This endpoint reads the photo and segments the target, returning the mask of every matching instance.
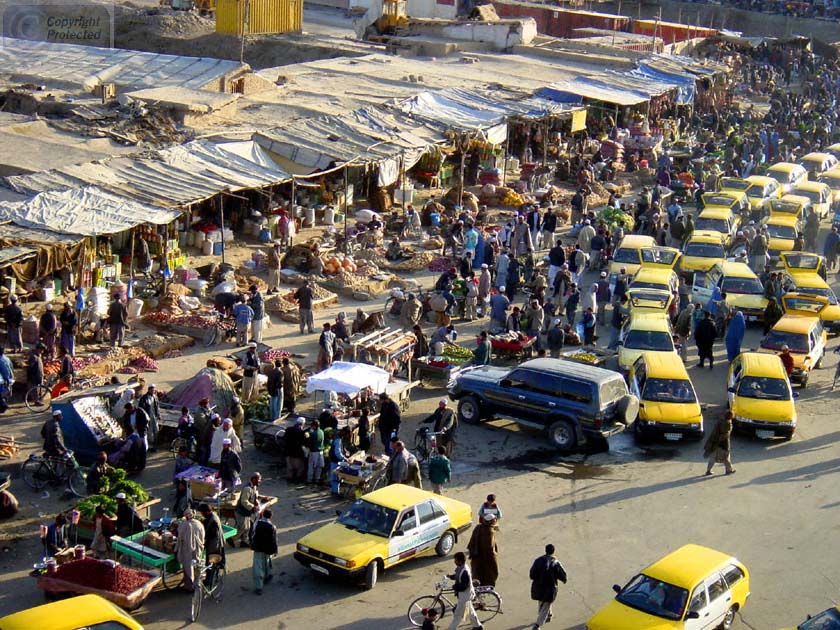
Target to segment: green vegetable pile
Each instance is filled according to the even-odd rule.
[[[267,394],[263,394],[256,402],[243,403],[243,408],[246,420],[270,421],[269,397]]]
[[[102,505],[106,514],[115,514],[117,506],[116,500],[109,496],[102,494],[97,495],[92,495],[80,501],[76,507],[83,519],[90,520],[94,519],[95,515],[95,510],[97,506]]]
[[[451,364],[459,365],[471,360],[473,357],[473,353],[470,349],[455,345],[447,344],[444,348],[442,356]]]
[[[599,211],[597,217],[599,220],[603,220],[610,228],[612,228],[620,224],[624,227],[625,231],[632,231],[635,225],[635,221],[633,216],[624,212],[620,209],[616,209],[610,206],[606,206]]]
[[[126,479],[126,471],[119,468],[110,468],[101,481],[101,494],[92,495],[80,501],[77,507],[82,516],[87,519],[93,519],[97,505],[102,505],[107,513],[112,514],[116,511],[116,494],[121,493],[125,494],[129,503],[136,505],[144,503],[149,500],[150,495],[141,485],[134,481]]]

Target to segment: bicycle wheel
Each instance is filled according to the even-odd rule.
[[[40,490],[44,488],[52,477],[51,471],[45,462],[31,459],[23,464],[21,473],[24,481],[28,486],[34,490]]]
[[[210,592],[211,597],[217,602],[221,600],[224,587],[226,571],[222,565],[216,568],[216,574],[212,588]]]
[[[40,413],[49,409],[51,398],[50,390],[45,385],[38,385],[30,388],[27,392],[25,398],[25,403],[28,409],[34,413]]]
[[[182,445],[188,446],[187,441],[183,438],[177,437],[170,443],[170,449],[173,459],[177,457],[179,450]]]
[[[483,624],[488,622],[500,613],[502,603],[500,597],[494,590],[477,592],[472,601],[475,610],[481,623]]]
[[[195,622],[198,620],[200,613],[204,596],[204,589],[199,580],[197,580],[194,585],[195,587],[191,597],[190,616],[190,621]]]
[[[85,475],[81,468],[77,467],[71,471],[70,471],[68,479],[68,487],[70,491],[78,497],[83,498],[88,495]]]
[[[407,615],[411,624],[418,627],[422,626],[425,618],[423,612],[424,610],[437,609],[438,613],[438,620],[442,619],[445,613],[446,608],[439,596],[426,595],[418,598],[410,604]]]
[[[205,347],[209,347],[216,344],[220,335],[220,330],[217,324],[213,324],[209,330],[207,335],[205,339]]]
[[[423,436],[418,435],[415,440],[414,451],[419,463],[422,464],[428,459],[429,455],[429,451],[426,438]]]

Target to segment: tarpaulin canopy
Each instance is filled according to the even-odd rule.
[[[582,103],[586,99],[623,106],[632,106],[639,105],[648,101],[649,97],[642,96],[629,90],[599,84],[587,79],[577,78],[566,81],[554,83],[547,87],[541,89],[536,92],[537,96],[566,103]]]
[[[677,103],[681,105],[687,105],[693,103],[696,90],[696,78],[680,73],[676,73],[672,74],[657,70],[642,62],[638,68],[631,71],[632,75],[654,80],[670,82],[678,86],[677,93]]]
[[[469,132],[483,132],[490,143],[499,144],[505,141],[506,135],[506,117],[510,111],[499,103],[495,102],[476,92],[459,88],[448,88],[434,92],[426,91],[404,100],[397,104],[398,109],[417,118],[460,131]]]
[[[21,226],[83,236],[93,236],[119,233],[140,224],[148,223],[162,225],[170,223],[178,216],[180,212],[135,203],[93,187],[41,193],[26,202],[0,202],[0,221],[9,221]]]
[[[116,195],[141,203],[165,207],[181,207],[204,200],[226,189],[233,191],[265,186],[288,181],[291,175],[274,163],[261,147],[250,141],[215,144],[203,139],[155,152],[152,156],[140,158],[115,158],[103,161],[68,166],[27,175],[7,177],[7,181],[15,191],[30,195],[42,192],[70,189],[92,185]]]
[[[364,388],[369,387],[375,394],[384,392],[389,380],[388,372],[378,367],[360,363],[340,362],[335,362],[329,368],[311,376],[307,379],[306,390],[309,393],[320,391],[335,392],[350,395],[356,394]]]

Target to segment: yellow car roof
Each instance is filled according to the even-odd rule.
[[[796,203],[803,206],[812,204],[809,198],[791,193],[782,196],[780,201],[786,201],[792,203]]]
[[[364,495],[363,499],[372,503],[391,509],[399,511],[405,508],[432,497],[439,498],[438,496],[426,491],[402,484],[394,484]]]
[[[830,287],[826,281],[817,273],[812,270],[797,270],[795,269],[788,272],[797,287],[826,289],[830,289]]]
[[[686,380],[690,380],[683,361],[676,353],[652,352],[644,352],[643,355],[647,377]]]
[[[633,276],[631,284],[637,281],[662,282],[663,284],[667,284],[673,280],[676,275],[672,269],[659,267],[647,267],[643,265]]]
[[[726,219],[730,219],[732,215],[731,209],[720,206],[710,206],[705,208],[704,208],[698,216],[698,218]]]
[[[745,179],[751,183],[764,186],[769,183],[774,182],[778,183],[774,178],[766,176],[758,175],[752,175]]]
[[[820,320],[817,315],[811,316],[800,314],[786,314],[773,326],[773,330],[775,330],[797,334],[807,334]]]
[[[646,247],[652,247],[656,245],[655,239],[651,236],[634,234],[625,235],[617,248],[627,248],[638,249]]]
[[[667,314],[663,312],[646,311],[639,312],[631,312],[629,330],[659,331],[670,332],[670,322]]]
[[[780,359],[777,355],[757,352],[745,352],[738,356],[742,363],[745,376],[757,376],[781,378],[787,378],[786,370]]]
[[[771,171],[787,173],[791,172],[793,170],[803,168],[798,164],[787,162],[780,162],[775,164],[768,168],[768,171]]]
[[[752,271],[746,263],[731,261],[726,261],[721,265],[723,275],[729,277],[752,278],[757,278],[756,274]]]
[[[831,154],[822,152],[814,152],[804,155],[801,159],[801,161],[814,162],[821,162],[834,157]]]
[[[143,630],[140,624],[116,606],[98,595],[83,595],[35,607],[4,617],[0,621],[0,630],[31,630],[38,628],[53,630],[70,630],[111,621],[118,621],[131,630]]]
[[[821,182],[823,178],[834,180],[840,180],[840,166],[836,166],[831,169],[820,174],[819,179]]]
[[[827,188],[830,190],[830,187],[826,184],[822,182],[816,181],[804,181],[794,186],[792,195],[796,196],[797,191],[801,190],[809,192],[820,192]],[[840,172],[837,176],[840,177]]]
[[[697,584],[723,565],[736,559],[731,556],[704,546],[688,544],[667,555],[643,570],[643,574],[655,579],[690,590]]]
[[[799,219],[794,214],[770,214],[765,223],[769,225],[777,225],[795,227],[799,225]]]
[[[694,232],[687,242],[688,243],[700,242],[705,243],[722,244],[723,236],[720,232],[709,230],[700,230]]]

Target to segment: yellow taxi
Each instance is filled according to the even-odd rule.
[[[822,174],[817,178],[817,182],[827,184],[832,191],[831,204],[832,209],[835,213],[840,207],[840,167],[835,168]]]
[[[746,193],[750,186],[750,184],[746,179],[734,177],[720,177],[717,183],[718,191],[727,192]]]
[[[666,291],[676,292],[679,287],[679,280],[675,272],[669,268],[648,267],[643,265],[632,277],[627,288],[637,288],[656,289]]]
[[[781,630],[840,630],[840,607],[832,607],[813,616],[809,615],[807,620],[795,627],[782,628]],[[836,145],[839,149],[840,145]]]
[[[827,274],[825,257],[814,253],[798,251],[799,252],[788,252],[780,254],[780,259],[784,266],[786,272],[792,279],[803,278],[814,275],[818,276],[824,280]]]
[[[687,240],[683,247],[683,255],[679,263],[680,272],[686,276],[690,276],[697,271],[707,271],[716,264],[722,264],[726,259],[726,251],[723,244],[724,238],[722,234],[715,231],[695,230],[691,237]]]
[[[766,210],[766,206],[770,199],[779,198],[782,193],[782,188],[777,180],[771,177],[756,175],[752,175],[745,180],[750,183],[750,187],[745,191],[753,213],[760,213]]]
[[[798,164],[786,162],[780,162],[771,166],[767,171],[766,175],[776,180],[782,188],[782,194],[789,192],[794,186],[802,181],[807,180],[808,174],[804,167]]]
[[[703,208],[717,207],[729,209],[733,214],[742,214],[745,210],[749,208],[749,202],[745,192],[734,190],[721,190],[717,192],[709,192],[702,195]]]
[[[637,311],[630,314],[620,332],[618,361],[620,370],[628,371],[633,364],[643,352],[666,353],[675,353],[671,323],[668,314],[648,311]]]
[[[779,436],[788,439],[793,436],[797,423],[797,414],[794,402],[795,396],[781,360],[777,354],[767,354],[756,352],[743,352],[730,363],[727,377],[728,405],[734,416],[734,428],[740,431],[748,431],[763,439]]]
[[[764,296],[764,289],[761,282],[753,271],[743,262],[726,261],[722,264],[717,264],[704,274],[696,273],[692,290],[692,300],[705,305],[711,300],[716,288],[721,292],[726,292],[726,302],[734,308],[741,310],[748,322],[762,321],[768,301]]]
[[[674,293],[668,290],[640,288],[628,288],[627,293],[630,311],[631,313],[646,312],[651,312],[668,313],[675,301]]]
[[[827,152],[813,152],[807,154],[800,159],[800,164],[807,172],[810,180],[815,181],[820,174],[833,168],[838,165],[838,158],[832,154]]]
[[[736,612],[744,607],[750,594],[750,577],[747,568],[733,556],[700,545],[688,544],[672,552],[644,569],[624,586],[614,585],[615,597],[610,603],[600,609],[585,625],[586,630],[700,630],[731,627]]]
[[[685,439],[701,439],[703,434],[703,417],[696,393],[682,360],[676,353],[643,353],[633,364],[628,375],[629,390],[640,399],[640,410],[634,426],[635,436],[638,441],[643,442],[654,437],[659,437],[669,441],[677,441]]]
[[[777,353],[781,352],[784,346],[788,346],[794,361],[794,368],[790,376],[790,380],[799,384],[801,388],[805,388],[812,370],[820,367],[825,353],[827,342],[827,334],[819,317],[796,314],[785,314],[762,339],[759,351],[764,352]]]
[[[740,225],[740,215],[735,215],[728,209],[719,207],[707,207],[700,212],[695,219],[695,231],[712,231],[721,234],[724,245],[728,247],[732,241]]]
[[[825,148],[823,151],[832,155],[840,161],[840,143],[835,143]]]
[[[374,587],[381,571],[423,554],[434,552],[441,556],[449,555],[461,534],[472,525],[472,510],[470,505],[449,497],[438,495],[403,484],[394,484],[364,495],[342,512],[334,522],[321,527],[298,540],[294,557],[300,563],[323,575],[361,582],[369,589]]]
[[[804,225],[805,219],[812,206],[809,198],[791,194],[784,194],[781,198],[770,200],[768,207],[771,216],[777,215],[786,216],[792,216],[796,218],[800,226]]]
[[[638,270],[642,263],[641,249],[656,247],[656,241],[652,236],[632,234],[628,234],[622,240],[614,252],[609,267],[610,281],[613,282],[620,272],[623,267],[628,274],[633,274]]]
[[[795,216],[782,214],[772,214],[763,221],[763,225],[767,228],[768,240],[768,255],[772,261],[778,259],[781,253],[792,251],[794,248],[795,240],[799,234],[800,222]]]
[[[827,217],[829,214],[833,199],[833,193],[830,187],[826,184],[819,181],[807,181],[799,184],[792,189],[791,194],[800,197],[804,197],[810,200],[812,209],[821,219]]]
[[[142,626],[129,615],[114,604],[97,595],[84,595],[38,606],[0,618],[0,630],[83,630],[103,628],[109,630],[143,630]]]
[[[828,333],[837,333],[840,329],[840,305],[832,302],[824,296],[795,291],[786,293],[782,297],[782,308],[787,313],[819,317]]]

